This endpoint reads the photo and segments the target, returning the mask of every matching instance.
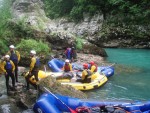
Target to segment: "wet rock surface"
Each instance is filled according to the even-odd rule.
[[[68,85],[62,85],[58,82],[55,80],[57,79],[55,79],[50,76],[47,77],[43,79],[39,82],[39,86],[42,92],[44,91],[43,87],[46,87],[47,88],[53,93],[64,95],[78,98],[85,98],[83,99],[87,98],[87,95],[84,93],[78,90],[77,90],[74,88]]]

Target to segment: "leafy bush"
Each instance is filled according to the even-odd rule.
[[[147,0],[139,1],[141,0],[128,1],[130,0],[46,0],[44,1],[45,5],[46,13],[50,18],[56,18],[64,16],[68,16],[72,19],[77,20],[75,21],[82,19],[83,17],[83,13],[87,13],[91,15],[92,16],[100,12],[104,15],[104,19],[110,18],[108,17],[112,15],[115,19],[113,20],[117,21],[121,20],[121,22],[130,22],[130,24],[136,24],[140,23],[143,24],[143,23],[147,24],[149,21],[150,12],[149,5],[150,7],[150,2]],[[124,18],[120,19],[120,16]],[[117,17],[115,16],[118,15]]]
[[[1,40],[0,41],[0,45],[1,51],[0,49],[0,54],[5,54],[8,50],[8,48],[6,44]]]
[[[10,19],[11,18],[10,9],[9,11],[11,2],[10,0],[3,0],[1,3],[3,4],[0,4],[0,16],[1,14],[0,19],[0,39],[2,39],[4,35],[3,35],[6,31],[7,33],[7,28],[6,24],[9,18]]]
[[[76,40],[76,48],[80,50],[82,49],[83,45],[83,39],[80,38],[82,37],[77,37]]]
[[[29,54],[31,50],[35,50],[36,51],[38,55],[48,55],[50,51],[50,49],[48,45],[48,44],[41,42],[43,41],[38,41],[31,39],[27,39],[29,40],[22,39],[21,41],[17,46],[17,48],[25,54]]]

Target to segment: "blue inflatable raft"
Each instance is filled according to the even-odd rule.
[[[105,107],[109,106],[116,108],[120,108],[126,111],[125,113],[150,113],[150,101],[144,102],[116,102],[111,102],[105,101],[107,102],[102,101],[84,100],[76,98],[69,97],[67,96],[57,95],[53,96],[53,95],[49,93],[46,93],[42,95],[41,96],[34,105],[33,109],[35,113],[63,113],[65,112],[70,113],[70,109],[69,111],[68,107],[75,111],[77,108],[82,107],[88,107],[92,108],[97,106],[98,107]],[[110,112],[113,113],[122,113],[124,112]],[[68,106],[66,106],[61,102],[63,102]],[[98,113],[102,113],[100,112],[95,112]],[[96,113],[94,112],[93,112],[91,113]],[[107,113],[106,111],[105,113]],[[59,101],[60,100],[62,101]]]
[[[50,60],[48,63],[48,67],[54,72],[61,72],[62,70],[62,68],[65,62],[62,60],[54,58],[55,59]],[[98,68],[98,72],[101,73],[105,74],[105,76],[109,77],[113,75],[114,75],[114,70],[113,66],[99,66]],[[83,70],[83,66],[76,63],[72,63],[73,69],[76,70]]]

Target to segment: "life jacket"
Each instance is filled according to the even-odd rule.
[[[67,59],[71,59],[71,48],[67,48],[66,53],[66,55]]]
[[[10,61],[11,60],[7,61],[6,62],[5,69],[8,70],[12,70],[12,65]]]
[[[34,68],[39,69],[40,67],[40,63],[41,65],[40,60],[37,56],[36,58],[36,62]]]
[[[66,72],[71,71],[70,67],[71,68],[70,66],[72,65],[68,64],[67,66],[65,63],[64,67],[64,71]]]
[[[94,71],[95,72],[97,72],[98,68],[98,67],[95,63],[94,65],[90,65],[87,67],[90,69],[93,67],[91,66],[95,66],[96,67]]]
[[[93,65],[97,68],[93,71],[96,72],[97,72],[98,68],[99,67],[95,64]]]
[[[82,82],[85,83],[90,83],[91,81],[91,76],[92,74],[90,70],[86,69],[82,72]]]
[[[18,63],[18,57],[16,53],[16,51],[12,51],[14,52],[9,52],[11,53],[10,57],[10,61],[11,59],[14,63]]]

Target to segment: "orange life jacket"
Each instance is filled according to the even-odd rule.
[[[71,71],[71,66],[70,68],[71,65],[70,64],[66,65],[65,63],[64,68],[65,73],[66,72]]]

